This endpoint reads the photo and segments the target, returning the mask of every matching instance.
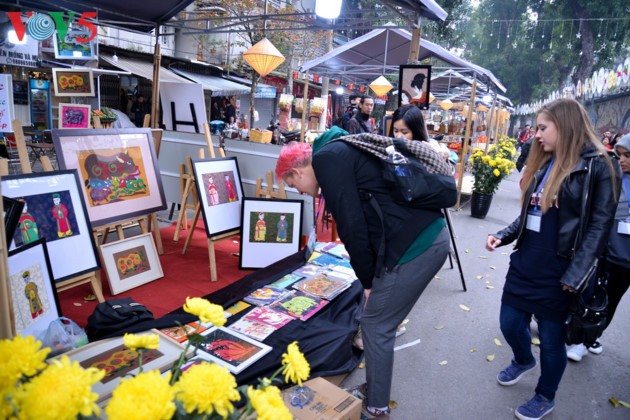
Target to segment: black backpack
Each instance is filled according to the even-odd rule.
[[[120,298],[108,300],[97,305],[93,313],[89,316],[86,331],[90,342],[101,339],[119,332],[121,333],[140,322],[154,320],[153,313],[145,306],[135,301],[131,298]]]

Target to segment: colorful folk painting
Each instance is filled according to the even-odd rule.
[[[121,378],[139,367],[138,352],[128,348],[122,344],[112,349],[108,350],[103,353],[81,361],[80,365],[84,368],[94,367],[106,371],[104,378],[100,381],[104,384],[109,382],[117,378]],[[146,364],[165,355],[157,349],[145,349],[143,355],[143,364]]]
[[[17,248],[41,238],[45,238],[47,243],[80,234],[73,204],[69,190],[40,194],[16,198],[25,203],[17,225],[13,239]]]
[[[120,280],[124,280],[150,270],[151,268],[148,256],[144,245],[130,248],[113,254],[114,259]]]
[[[77,96],[93,95],[93,84],[90,78],[92,77],[92,73],[88,71],[59,70],[55,72],[55,85],[56,93],[58,96],[79,95]]]
[[[321,273],[315,276],[305,279],[293,285],[294,288],[313,296],[323,298],[329,300],[338,295],[342,291],[348,288],[350,284],[346,281],[329,277],[325,273]]]
[[[17,330],[21,330],[25,329],[52,310],[49,302],[44,283],[43,270],[47,267],[42,267],[37,263],[29,267],[10,276],[9,280],[14,312],[15,324]]]
[[[192,322],[184,325],[161,329],[160,332],[161,332],[177,342],[182,343],[188,340],[188,335],[195,333],[199,334],[208,328],[202,325],[197,322]]]
[[[279,312],[272,309],[268,307],[258,307],[249,312],[244,318],[270,325],[276,328],[280,328],[293,320],[294,318],[284,313]]]
[[[231,332],[221,329],[216,329],[203,337],[203,341],[199,349],[219,359],[232,366],[236,367],[246,362],[262,350],[262,348],[229,333]]]
[[[236,322],[230,325],[228,328],[235,331],[245,335],[258,341],[263,341],[271,334],[276,331],[276,328],[270,325],[266,324],[246,318],[241,318]]]
[[[123,149],[109,149],[81,151],[77,153],[78,163],[82,178],[85,182],[89,206],[94,207],[120,201],[146,197],[150,195],[147,177],[140,147],[131,147]]]
[[[229,307],[225,309],[226,312],[232,315],[234,315],[240,312],[245,309],[249,308],[252,305],[243,301],[237,301],[236,303]]]
[[[326,300],[314,297],[299,291],[295,291],[274,303],[270,308],[287,314],[305,321],[311,317],[328,303]]]
[[[225,171],[221,172],[206,173],[202,175],[203,185],[203,189],[207,199],[208,206],[214,206],[238,201],[239,197],[234,175],[233,171]]]
[[[60,107],[60,128],[89,128],[90,122],[90,106],[76,106],[65,104]]]
[[[290,213],[264,212],[260,211],[252,211],[249,215],[249,238],[250,242],[283,243],[293,243],[294,214]]]

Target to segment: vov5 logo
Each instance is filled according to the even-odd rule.
[[[42,41],[47,39],[54,34],[54,30],[58,31],[59,39],[64,40],[69,27],[75,16],[75,12],[69,12],[67,21],[64,21],[64,12],[50,12],[47,14],[31,12],[26,12],[27,19],[24,23],[21,18],[22,12],[6,12],[9,18],[17,35],[18,40],[22,41],[26,32],[35,40]],[[91,36],[87,37],[77,37],[76,41],[84,43],[88,42],[96,37],[97,33],[96,25],[87,19],[96,19],[97,12],[83,12],[78,20],[76,25],[86,27]]]

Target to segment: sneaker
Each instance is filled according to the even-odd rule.
[[[503,370],[498,374],[497,379],[498,383],[504,386],[510,386],[516,384],[521,378],[524,374],[532,369],[536,366],[536,360],[533,360],[530,364],[526,365],[521,365],[517,364],[513,359],[510,365]]]
[[[599,341],[597,339],[593,345],[588,348],[588,351],[594,354],[601,354],[603,351],[603,347]]]
[[[571,346],[567,351],[567,355],[568,359],[569,359],[576,362],[580,362],[584,356],[588,354],[588,352],[587,347],[583,344],[578,344]]]
[[[519,419],[524,420],[538,420],[551,412],[555,405],[555,401],[550,401],[540,394],[536,394],[531,400],[517,408],[514,415]]]
[[[387,408],[386,410],[376,409],[368,409],[367,404],[367,399],[364,399],[362,403],[361,420],[368,419],[376,419],[389,420],[390,418],[391,409]]]

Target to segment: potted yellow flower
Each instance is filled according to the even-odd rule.
[[[470,159],[474,181],[471,205],[471,216],[482,219],[486,217],[494,194],[502,180],[509,175],[515,167],[513,160],[515,153],[514,140],[504,135],[496,145],[491,146],[487,154],[481,149],[475,149],[471,155]]]

